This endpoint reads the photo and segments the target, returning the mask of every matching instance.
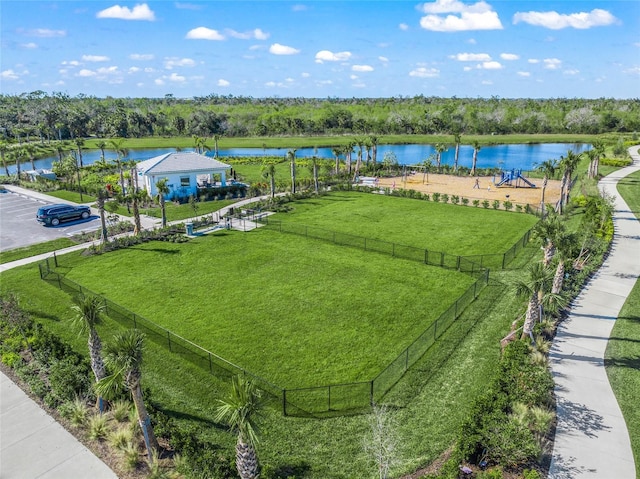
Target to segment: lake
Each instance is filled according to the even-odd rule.
[[[515,144],[484,146],[478,151],[477,168],[500,167],[505,170],[518,169],[529,171],[534,169],[543,162],[550,159],[558,159],[570,150],[578,154],[590,149],[590,145],[569,143],[546,143],[542,144]],[[382,162],[386,152],[394,152],[399,164],[408,165],[420,163],[432,155],[435,159],[435,149],[433,145],[423,145],[412,144],[408,145],[378,145],[377,161]],[[271,156],[286,156],[288,149],[282,148],[232,148],[219,150],[219,157],[224,163],[224,157]],[[159,149],[130,149],[127,159],[141,161],[174,151],[173,147]],[[333,158],[331,148],[300,148],[295,152],[298,158],[312,157],[315,153],[319,158]],[[471,168],[473,153],[473,146],[461,144],[458,165]],[[101,157],[101,150],[88,150],[83,153],[83,165],[90,165]],[[55,156],[34,161],[37,169],[49,169],[59,159]],[[442,164],[453,165],[456,148],[452,146],[442,154]],[[31,170],[31,162],[21,163],[21,171]],[[114,152],[107,149],[104,154],[108,160],[116,157]],[[10,165],[9,170],[11,174],[15,173],[15,165]],[[355,151],[351,158],[354,162],[358,158]],[[212,156],[214,152],[207,152],[207,156]],[[365,150],[363,160],[367,159]]]

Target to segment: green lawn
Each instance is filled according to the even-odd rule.
[[[233,200],[221,200],[201,202],[197,201],[197,210],[195,211],[189,203],[181,204],[176,204],[172,202],[167,202],[165,208],[168,222],[184,220],[208,214],[219,210],[240,200],[238,198]],[[140,208],[140,214],[154,217],[161,218],[161,210],[158,206],[151,208]],[[116,212],[117,214],[125,216],[132,217],[133,213],[127,209],[126,204],[120,204]]]
[[[70,201],[76,203],[91,203],[96,201],[96,197],[83,193],[82,198],[78,192],[66,190],[55,190],[46,192],[47,195],[55,197],[63,200]]]
[[[25,247],[18,248],[8,251],[0,253],[0,264],[8,263],[14,261],[33,256],[62,249],[76,244],[75,242],[67,238],[60,238],[53,240]]]
[[[66,277],[88,288],[282,387],[292,388],[371,380],[458,298],[475,281],[467,275],[426,265],[266,230],[249,233],[233,232],[206,236],[187,244],[153,243],[83,260],[70,270]],[[109,271],[109,281],[105,281],[105,271]]]
[[[499,254],[504,253],[530,229],[538,220],[534,215],[430,202],[413,199],[354,192],[335,192],[327,195],[294,203],[292,212],[277,214],[271,218],[288,222],[294,222],[345,233],[458,255]]]
[[[640,281],[636,281],[635,286],[626,301],[615,324],[608,343],[605,358],[609,379],[623,413],[628,428],[635,459],[636,475],[640,478],[640,404],[638,397],[640,390]],[[618,190],[636,216],[640,221],[640,171],[627,177],[618,183]]]

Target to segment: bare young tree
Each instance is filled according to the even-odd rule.
[[[370,430],[364,440],[364,448],[365,452],[376,466],[379,479],[388,479],[391,468],[400,463],[398,447],[397,428],[397,423],[386,405],[374,405],[372,413],[370,417]]]

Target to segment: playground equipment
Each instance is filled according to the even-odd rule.
[[[513,169],[510,171],[505,171],[501,172],[501,177],[500,181],[495,185],[499,187],[503,185],[519,187],[520,185],[520,180],[524,183],[530,187],[535,188],[535,184],[534,184],[522,175],[522,170],[520,169],[517,170]],[[515,181],[515,185],[513,184]]]

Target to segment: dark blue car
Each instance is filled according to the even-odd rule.
[[[91,214],[90,207],[79,205],[79,206],[63,204],[55,204],[39,208],[37,214],[37,221],[47,226],[57,226],[62,222],[89,218]]]

